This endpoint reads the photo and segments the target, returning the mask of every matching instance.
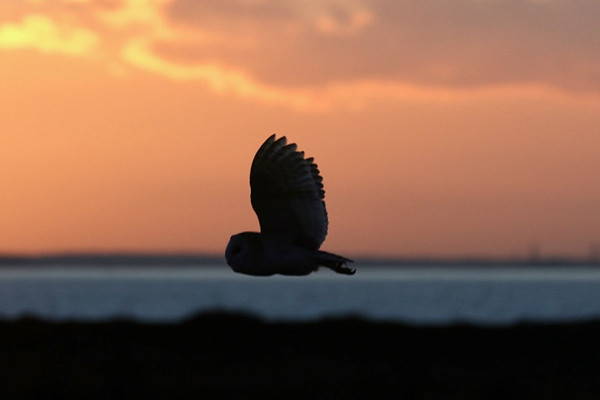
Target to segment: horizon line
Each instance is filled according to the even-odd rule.
[[[12,263],[23,264],[40,264],[53,261],[71,263],[84,261],[90,263],[109,263],[128,262],[137,264],[158,263],[156,262],[195,264],[204,264],[212,262],[225,262],[224,255],[209,252],[175,251],[164,251],[160,252],[148,251],[63,251],[58,252],[21,253],[14,252],[0,252],[0,266]],[[510,264],[545,265],[552,264],[563,265],[567,264],[586,265],[600,265],[600,259],[592,256],[538,255],[534,257],[528,256],[495,256],[475,255],[453,256],[433,255],[411,256],[384,256],[363,254],[354,257],[354,262],[358,264],[381,264],[385,265],[402,264],[432,265],[437,264],[449,265],[464,264],[474,264],[493,265]]]

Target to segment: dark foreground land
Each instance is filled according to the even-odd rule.
[[[464,326],[442,327],[413,327],[395,324],[366,322],[358,319],[329,320],[311,323],[265,323],[258,319],[236,315],[212,314],[197,317],[178,325],[143,324],[124,321],[105,323],[49,323],[28,319],[12,322],[0,321],[0,399],[206,399],[210,398],[347,399],[389,398],[456,399],[534,399],[600,399],[600,322],[565,325],[523,325],[507,328],[483,328]]]

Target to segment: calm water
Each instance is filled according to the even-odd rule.
[[[198,267],[71,267],[50,266],[26,269],[18,268],[0,268],[0,318],[12,319],[27,315],[53,320],[103,320],[117,318],[128,318],[145,321],[175,322],[205,311],[228,311],[249,313],[271,320],[305,320],[353,315],[376,320],[387,320],[420,324],[445,324],[459,322],[482,324],[507,324],[523,321],[576,321],[600,318],[600,269],[591,267],[504,267],[485,268],[467,267],[410,267],[394,268],[360,267],[356,275],[349,277],[323,270],[306,277],[282,277],[256,278],[236,274],[224,266]]]

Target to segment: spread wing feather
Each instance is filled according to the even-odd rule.
[[[262,232],[289,236],[297,243],[310,248],[318,249],[326,237],[328,224],[327,214],[324,201],[323,180],[313,158],[304,159],[304,153],[297,151],[297,144],[288,144],[285,136],[278,139],[273,134],[264,142],[255,155],[250,171],[251,201],[252,205],[258,217]]]

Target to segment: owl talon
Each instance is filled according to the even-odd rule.
[[[356,271],[355,269],[347,266],[343,263],[338,263],[340,264],[336,265],[335,272],[336,272],[347,275],[354,275]]]

